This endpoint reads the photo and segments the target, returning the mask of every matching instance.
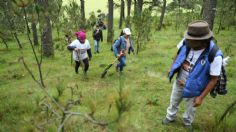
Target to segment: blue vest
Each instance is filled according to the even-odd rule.
[[[210,52],[214,45],[215,45],[213,41],[210,41],[210,44],[203,52],[199,57],[195,64],[193,68],[190,72],[183,89],[182,96],[182,97],[187,98],[195,97],[200,95],[206,87],[210,79],[210,63],[208,59],[208,56]],[[186,52],[190,49],[189,48],[185,43],[180,49],[175,61],[172,66],[168,76],[170,81],[172,81],[171,80],[175,73],[179,71],[183,62],[184,62],[187,56]],[[219,50],[218,50],[215,56],[223,56],[222,52]]]

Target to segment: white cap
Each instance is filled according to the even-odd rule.
[[[123,33],[127,34],[125,35],[130,35],[131,33],[130,29],[128,28],[124,28],[123,31]]]

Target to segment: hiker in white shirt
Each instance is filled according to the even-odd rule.
[[[89,61],[87,61],[92,59],[91,48],[89,42],[86,38],[86,34],[85,31],[78,31],[80,32],[76,32],[75,34],[77,37],[77,39],[73,41],[72,42],[71,44],[67,46],[68,50],[73,51],[73,58],[75,62],[75,71],[78,75],[78,70],[81,63],[81,61],[84,65],[84,74],[86,74],[88,69],[89,69]]]

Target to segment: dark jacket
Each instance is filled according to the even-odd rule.
[[[101,43],[103,41],[103,37],[102,30],[100,29],[95,29],[93,32],[93,39],[99,41],[101,40]]]

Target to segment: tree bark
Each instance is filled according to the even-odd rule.
[[[134,13],[137,13],[137,0],[134,0]]]
[[[114,7],[113,3],[114,5],[113,0],[108,0],[108,29],[107,38],[107,42],[113,42],[113,10]]]
[[[33,37],[33,40],[34,46],[38,46],[39,45],[38,38],[37,30],[36,23],[34,22],[32,22],[31,25]]]
[[[160,18],[159,27],[158,25],[158,30],[161,30],[163,23],[164,18],[166,9],[166,0],[163,0],[163,5],[161,14]]]
[[[42,30],[41,33],[42,34],[41,37],[42,45],[43,55],[49,57],[54,55],[54,50],[52,40],[52,30],[50,20],[48,9],[48,1],[46,0],[38,0],[39,5],[43,7],[44,11],[43,14],[42,18],[41,16],[42,21],[40,21],[40,25]]]
[[[127,27],[131,27],[130,20],[131,8],[132,0],[127,0],[127,11],[126,24]]]
[[[52,31],[51,26],[50,19],[51,18],[47,17],[44,19],[46,20],[46,24],[42,29],[42,36],[41,40],[43,45],[43,55],[47,56],[47,57],[55,55],[54,54],[54,50],[52,40]]]
[[[85,13],[84,0],[80,0],[81,6],[81,16],[82,20],[85,20]]]
[[[206,0],[203,0],[202,7],[200,13],[200,17],[199,17],[200,19],[203,15],[203,13],[205,6],[206,5],[204,5]]]
[[[138,0],[138,12],[140,16],[142,13],[143,1],[144,0]]]
[[[120,30],[122,27],[124,16],[124,0],[121,0],[120,14],[119,28]]]
[[[217,4],[217,0],[205,0],[203,14],[203,20],[207,21],[211,30],[213,30],[214,21],[215,17],[216,6]]]
[[[127,17],[130,17],[131,7],[132,0],[127,0]]]

